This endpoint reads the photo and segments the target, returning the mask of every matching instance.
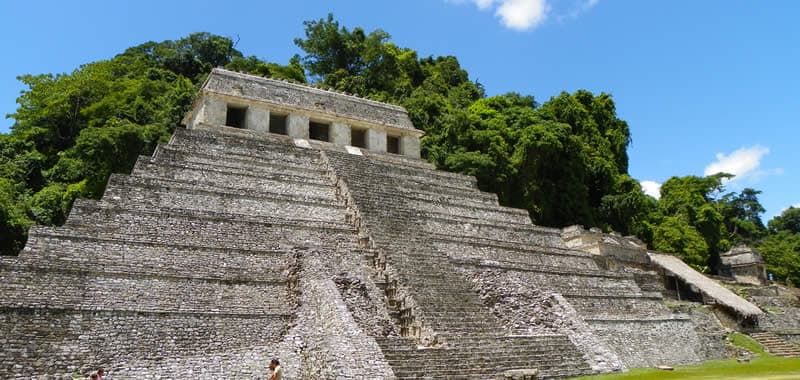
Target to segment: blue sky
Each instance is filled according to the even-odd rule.
[[[216,1],[38,1],[0,2],[0,36],[6,59],[0,60],[0,114],[14,113],[21,86],[14,77],[23,74],[70,72],[82,63],[109,58],[127,48],[149,40],[177,39],[192,32],[205,31],[238,39],[237,48],[244,53],[282,64],[299,51],[291,41],[303,35],[303,20],[322,18],[331,11],[344,26],[387,30],[398,45],[418,50],[421,55],[454,55],[490,95],[514,92],[534,95],[541,103],[559,92],[582,89],[613,94],[619,116],[628,121],[632,132],[630,173],[652,189],[673,175],[702,175],[721,169],[738,175],[728,186],[731,191],[750,186],[763,191],[760,198],[767,211],[765,221],[791,205],[800,205],[800,155],[797,151],[800,129],[800,29],[795,22],[800,14],[800,2],[790,0],[762,2],[741,0],[673,1],[603,0],[423,0],[379,1],[371,0],[261,1],[229,3]],[[0,131],[5,132],[14,120],[0,120]]]

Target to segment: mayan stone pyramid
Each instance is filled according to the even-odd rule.
[[[264,378],[270,358],[280,358],[286,379],[559,378],[659,364],[688,364],[705,360],[704,339],[689,316],[672,312],[663,304],[661,291],[629,273],[600,268],[592,254],[565,245],[561,230],[532,225],[526,211],[499,206],[496,195],[479,191],[473,177],[439,171],[419,158],[421,131],[414,128],[403,108],[314,88],[215,69],[204,85],[192,111],[168,143],[158,147],[152,157],[140,157],[131,175],[112,175],[102,200],[77,200],[64,227],[32,227],[27,245],[18,257],[0,257],[0,379],[62,378],[102,366],[110,371],[112,379],[177,378],[181,379]]]

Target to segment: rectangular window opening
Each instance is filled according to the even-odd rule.
[[[230,127],[241,128],[245,128],[245,119],[247,107],[237,106],[228,104],[227,107],[226,117],[226,121],[225,125]]]
[[[314,140],[325,141],[329,141],[329,133],[330,125],[328,124],[318,122],[310,121],[309,124],[309,138]]]
[[[286,125],[287,123],[287,115],[282,115],[270,113],[269,126],[269,132],[272,133],[284,135],[287,135]]]
[[[362,148],[366,148],[366,130],[353,128],[351,131],[351,141],[350,145],[356,147]]]
[[[391,136],[387,136],[387,151],[388,153],[399,154],[400,152],[399,145],[399,137]]]

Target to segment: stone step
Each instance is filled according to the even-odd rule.
[[[281,280],[286,281],[289,271],[295,263],[294,255],[301,250],[288,249],[264,251],[251,251],[194,246],[169,245],[146,242],[124,241],[100,239],[93,236],[47,234],[44,230],[32,230],[25,248],[20,254],[21,259],[36,266],[48,268],[101,268],[105,271],[146,275],[161,275],[177,277],[225,280],[270,282]]]
[[[278,135],[263,135],[264,138],[252,138],[256,136],[244,136],[236,135],[236,131],[216,128],[204,129],[183,129],[177,128],[169,145],[185,147],[197,152],[206,152],[210,154],[216,154],[237,155],[247,157],[282,157],[286,160],[311,160],[318,161],[320,158],[318,150],[301,148],[296,146],[290,137]]]
[[[504,335],[477,335],[474,334],[452,339],[448,343],[451,349],[482,349],[487,350],[497,348],[494,346],[509,347],[529,347],[535,349],[549,350],[549,347],[556,345],[571,345],[571,342],[567,336],[558,334],[542,335],[518,335],[514,336]],[[376,341],[383,347],[390,347],[395,350],[408,350],[415,351],[419,348],[409,340],[401,337],[375,337]],[[434,350],[441,349],[446,349],[449,347],[443,347],[439,348],[433,347],[428,349]]]
[[[435,215],[429,213],[424,217],[413,221],[425,231],[434,234],[449,234],[453,236],[487,238],[511,243],[544,245],[558,247],[564,244],[559,236],[549,236],[541,234],[539,228],[532,225],[511,225],[494,222],[486,223],[476,219],[468,222],[463,218],[455,218],[451,216]]]
[[[224,169],[182,162],[175,163],[161,162],[157,163],[149,157],[140,157],[137,161],[131,176],[150,178],[158,178],[192,184],[201,184],[212,187],[240,189],[289,194],[298,190],[308,190],[312,193],[322,191],[333,193],[336,191],[329,180],[320,174],[319,178],[280,174],[271,175],[267,174],[256,175],[249,171],[243,170]]]
[[[356,229],[346,224],[315,221],[260,218],[247,218],[236,215],[224,214],[195,213],[184,210],[161,210],[157,212],[150,212],[126,209],[83,200],[76,200],[65,228],[72,228],[102,238],[128,240],[143,240],[165,244],[169,243],[190,245],[213,246],[224,248],[255,250],[268,250],[288,246],[311,247],[328,247],[339,242],[352,241],[356,235]]]
[[[169,164],[174,163],[200,168],[207,167],[219,171],[227,171],[239,173],[246,172],[254,176],[269,178],[277,176],[297,178],[301,179],[308,178],[319,180],[321,174],[324,174],[323,168],[315,164],[303,163],[292,164],[285,161],[279,161],[279,158],[239,156],[235,155],[210,152],[200,152],[190,151],[185,147],[166,145],[160,145],[156,148],[153,159],[156,164],[165,163]]]
[[[546,276],[555,276],[554,278],[564,279],[568,277],[572,281],[581,281],[585,278],[600,282],[614,284],[624,283],[628,286],[635,286],[634,277],[628,273],[600,270],[576,268],[571,269],[560,266],[556,266],[537,264],[522,262],[510,262],[502,260],[482,259],[472,258],[468,259],[456,258],[451,258],[451,262],[459,266],[474,267],[512,271],[537,273]]]
[[[348,177],[347,184],[355,190],[364,190],[368,191],[371,189],[382,194],[393,194],[399,196],[411,198],[447,200],[459,200],[465,202],[471,202],[477,205],[487,205],[496,206],[499,204],[497,194],[484,192],[474,189],[454,188],[437,184],[427,184],[419,182],[413,183],[413,186],[397,186],[397,181],[391,177],[374,177],[366,181],[354,181],[352,177]]]
[[[469,250],[474,256],[492,258],[492,254],[496,254],[505,259],[516,256],[524,256],[526,260],[535,260],[534,258],[540,258],[539,262],[551,266],[563,266],[568,268],[572,267],[592,270],[599,269],[591,254],[585,252],[558,246],[549,246],[545,242],[521,244],[486,237],[474,236],[455,236],[451,234],[435,233],[430,233],[426,236],[426,240],[432,243],[440,250],[455,258],[459,256],[456,252]]]
[[[353,159],[344,154],[328,154],[330,164],[342,178],[349,182],[358,182],[373,181],[382,182],[381,177],[395,181],[398,187],[413,188],[422,185],[442,186],[461,190],[478,191],[475,178],[471,177],[438,171],[422,170],[406,167],[385,164],[357,158]]]
[[[398,165],[406,167],[414,167],[425,170],[436,170],[436,166],[424,160],[405,156],[386,153],[373,152],[365,149],[361,150],[367,158],[373,161],[378,161],[385,162],[389,164]]]
[[[763,346],[765,349],[773,355],[785,357],[800,357],[800,347],[785,340],[772,332],[756,332],[749,335]]]
[[[414,201],[421,205],[451,205],[464,208],[469,208],[508,214],[515,217],[523,218],[520,223],[531,223],[527,211],[501,205],[492,197],[484,197],[482,192],[475,190],[465,190],[460,192],[444,191],[440,188],[434,188],[430,190],[413,188],[401,187],[394,181],[386,181],[386,183],[378,183],[374,181],[369,183],[361,182],[349,182],[348,186],[351,192],[358,194],[360,199],[373,201],[378,204],[381,199],[394,199],[398,202]]]
[[[606,316],[618,315],[643,316],[661,316],[671,314],[670,310],[663,305],[662,300],[649,298],[625,298],[613,297],[604,298],[594,297],[590,298],[582,297],[570,297],[566,299],[580,315],[587,316],[597,316],[601,315]]]
[[[432,181],[424,181],[409,179],[404,179],[401,186],[396,177],[386,176],[372,176],[363,174],[357,177],[353,175],[345,175],[341,177],[346,179],[346,182],[355,189],[367,187],[372,187],[378,189],[382,192],[393,191],[397,194],[402,194],[410,197],[429,196],[437,196],[463,200],[492,205],[498,205],[498,199],[496,194],[483,192],[473,188],[454,187]]]
[[[484,337],[475,339],[476,346],[469,345],[465,346],[461,342],[457,342],[459,348],[447,349],[417,349],[406,340],[400,339],[375,338],[379,345],[383,348],[384,354],[398,378],[412,378],[417,375],[438,378],[462,377],[474,374],[495,374],[508,369],[521,368],[538,368],[545,379],[554,376],[584,374],[591,372],[581,355],[568,340],[562,340],[560,345],[542,344],[540,340],[532,339],[521,346],[522,340],[510,341],[496,338],[488,339]]]
[[[355,190],[351,189],[351,193],[357,193],[357,197],[361,203],[362,209],[371,209],[379,212],[387,217],[395,218],[404,216],[412,213],[416,219],[430,217],[446,219],[460,224],[465,223],[487,223],[495,225],[500,224],[512,226],[527,226],[531,225],[527,212],[495,205],[478,204],[460,201],[454,201],[440,202],[422,199],[395,196],[388,194],[366,190]]]
[[[133,210],[181,210],[219,214],[239,215],[252,218],[257,217],[284,218],[289,219],[300,215],[306,218],[326,222],[345,221],[348,215],[346,207],[328,194],[311,194],[294,193],[290,195],[263,192],[216,188],[203,185],[192,185],[168,180],[143,178],[112,174],[102,202]]]
[[[477,180],[474,176],[470,176],[462,174],[437,170],[431,165],[426,165],[423,167],[412,165],[406,165],[405,162],[393,162],[385,158],[399,158],[403,160],[401,156],[394,156],[379,154],[369,154],[362,156],[347,155],[337,152],[328,153],[328,161],[332,163],[337,162],[349,163],[351,167],[356,166],[363,172],[373,174],[384,175],[390,173],[415,177],[419,177],[436,178],[443,182],[453,181],[453,183],[462,183],[472,188],[476,188]]]
[[[169,277],[158,275],[143,276],[126,273],[112,273],[96,267],[70,269],[49,269],[20,265],[0,267],[0,293],[4,294],[0,301],[0,307],[11,308],[49,308],[73,310],[117,310],[137,312],[178,312],[233,313],[242,315],[287,314],[293,311],[293,296],[285,282],[238,282],[191,278]]]

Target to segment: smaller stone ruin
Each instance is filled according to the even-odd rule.
[[[737,246],[726,252],[721,254],[720,274],[732,278],[738,283],[753,285],[762,285],[767,283],[767,277],[763,259],[760,253],[750,247],[742,246]]]
[[[620,265],[628,268],[649,269],[650,260],[647,254],[646,244],[634,236],[623,236],[614,232],[607,234],[596,228],[585,229],[577,224],[562,229],[562,236],[567,246],[571,248],[576,248],[595,255],[595,260],[601,268],[609,270],[618,270]]]

